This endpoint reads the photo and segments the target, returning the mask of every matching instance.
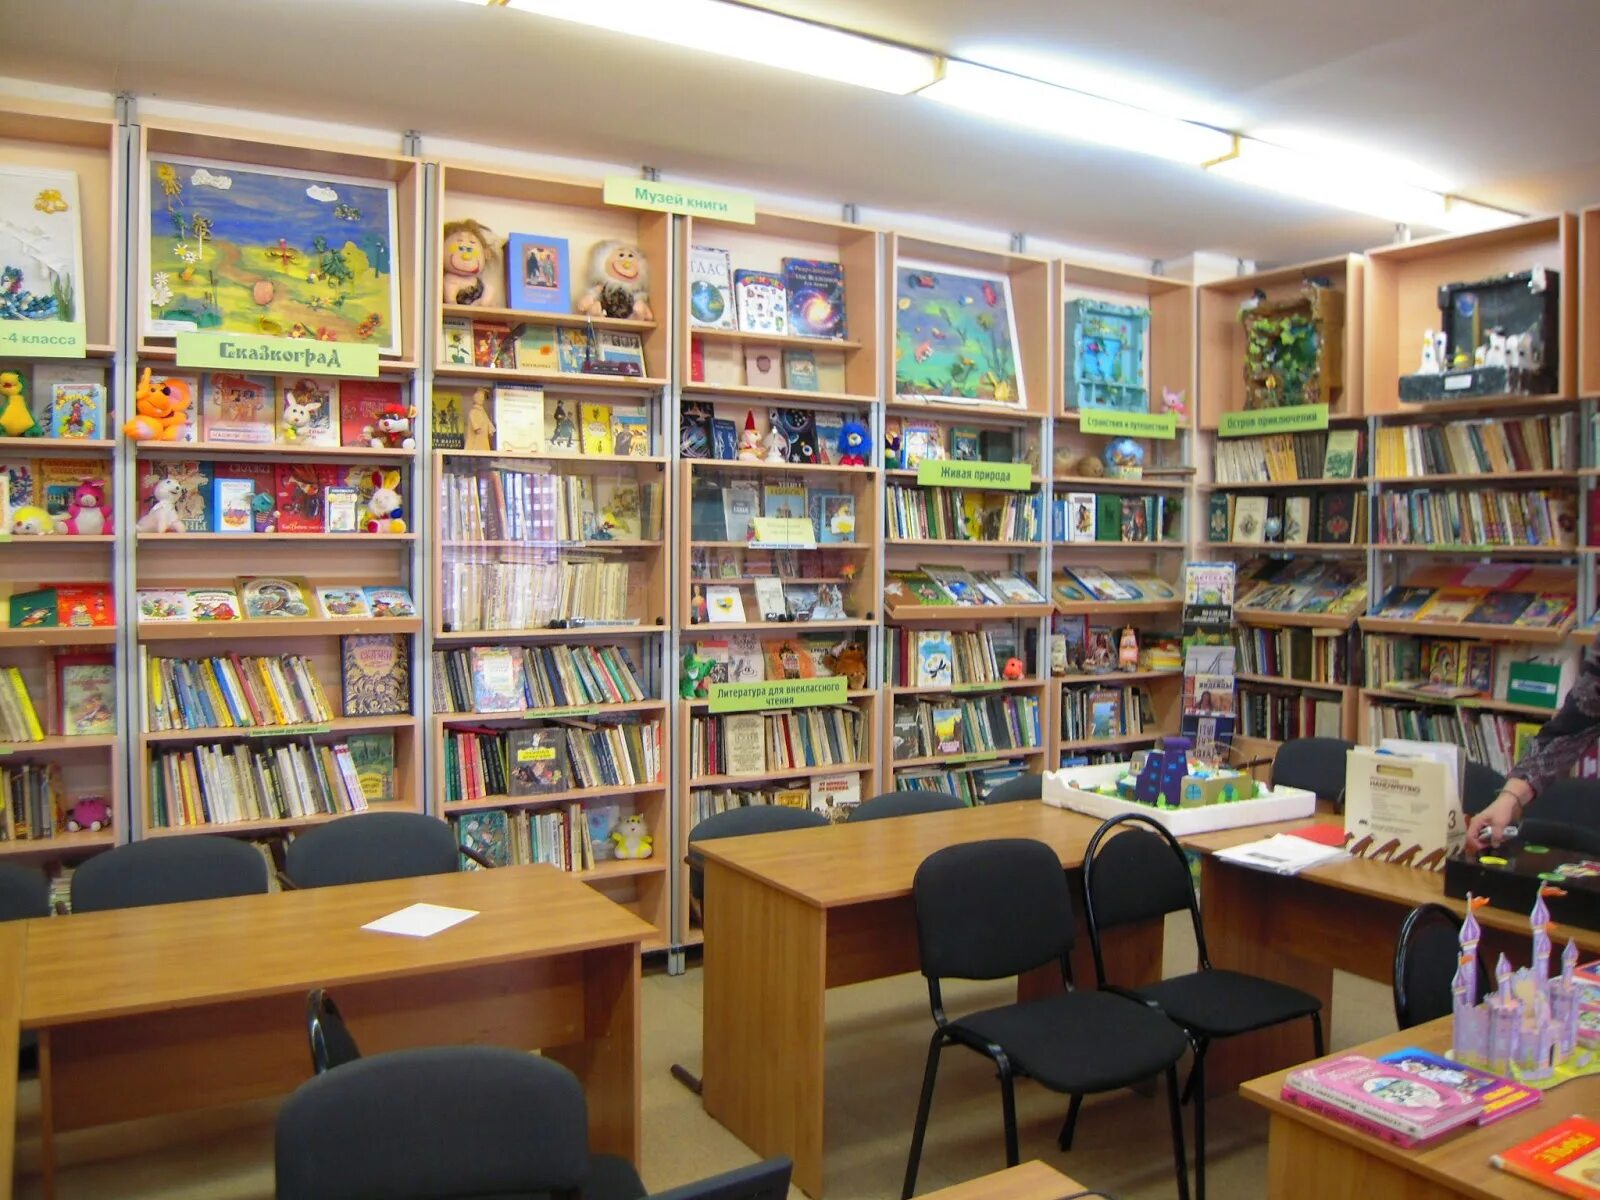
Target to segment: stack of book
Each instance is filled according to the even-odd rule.
[[[894,787],[900,790],[923,790],[948,793],[956,796],[970,806],[982,804],[994,789],[1024,774],[1027,769],[1024,765],[1016,763],[995,763],[947,769],[936,767],[916,767],[894,770]]]
[[[1572,471],[1578,466],[1574,433],[1577,425],[1576,413],[1559,413],[1550,415],[1503,419],[1456,420],[1441,424],[1394,425],[1379,429],[1377,436],[1377,475],[1385,479],[1401,479],[1432,475],[1500,475],[1520,471]]]
[[[146,728],[151,731],[289,726],[331,721],[334,714],[310,660],[298,654],[247,656],[232,654],[191,659],[154,657],[146,659]]]
[[[54,762],[46,763],[21,762],[14,765],[0,765],[0,842],[50,839],[56,835],[59,815],[71,803],[63,785],[60,765]]]
[[[560,621],[573,625],[634,625],[639,619],[629,616],[629,597],[637,581],[647,576],[644,566],[596,553],[514,548],[500,550],[483,559],[448,558],[440,564],[441,619],[446,632],[545,629]]]
[[[1004,693],[967,698],[956,698],[940,703],[923,700],[907,700],[896,703],[893,719],[893,757],[897,760],[1031,748],[1042,745],[1042,727],[1038,697],[1027,694]]]
[[[1218,439],[1216,445],[1216,481],[1220,484],[1243,483],[1290,483],[1303,480],[1352,479],[1365,475],[1364,433],[1357,428],[1255,437]]]
[[[1347,545],[1365,542],[1368,525],[1366,492],[1345,489],[1298,495],[1238,495],[1216,492],[1210,496],[1208,512],[1208,535],[1211,542],[1222,543],[1302,545],[1310,543]],[[1270,523],[1276,521],[1278,534],[1269,538]]]
[[[13,593],[2,611],[9,619],[9,627],[15,629],[35,629],[65,627],[98,628],[115,626],[115,612],[111,589],[109,584],[80,583],[76,584],[61,584]]]
[[[1245,626],[1234,629],[1234,640],[1240,671],[1245,674],[1276,676],[1307,682],[1345,684],[1351,683],[1349,641],[1339,630]]]
[[[530,797],[550,796],[575,790],[642,786],[659,782],[662,773],[660,720],[619,717],[604,723],[572,720],[535,728],[504,730],[463,726],[446,728],[444,771],[447,803],[477,802],[495,796]]]
[[[1042,529],[1042,498],[1036,493],[976,491],[957,488],[924,488],[893,483],[887,490],[888,531],[892,538],[904,541],[934,539],[985,542],[1039,541]]]
[[[1478,624],[1536,629],[1559,628],[1570,620],[1576,608],[1576,597],[1569,591],[1528,591],[1515,589],[1513,580],[1493,586],[1407,584],[1394,586],[1380,600],[1372,614],[1377,617],[1421,622]]]
[[[508,541],[534,545],[563,545],[593,541],[655,541],[661,538],[663,492],[660,483],[640,482],[630,471],[598,476],[493,466],[473,470],[457,467],[446,471],[440,481],[440,538],[446,542]]]
[[[1388,737],[1428,741],[1440,741],[1463,746],[1469,760],[1487,765],[1505,775],[1516,764],[1542,725],[1542,721],[1503,715],[1462,707],[1425,707],[1377,702],[1368,707],[1368,739],[1375,744]]]
[[[884,589],[885,602],[892,611],[933,606],[957,606],[980,607],[993,605],[1048,604],[1047,599],[1024,574],[1008,571],[971,571],[955,566],[921,565],[914,569],[891,570],[886,573]]]
[[[741,785],[693,789],[689,794],[690,829],[708,817],[734,808],[767,805],[809,809],[823,814],[836,822],[846,819],[860,801],[860,775],[852,770],[761,786]]]
[[[1093,566],[1075,564],[1062,567],[1053,584],[1054,597],[1060,604],[1081,604],[1089,602],[1114,603],[1178,603],[1179,595],[1176,586],[1148,572],[1140,571],[1111,571]]]
[[[611,858],[609,835],[620,818],[618,806],[570,804],[551,811],[488,809],[450,817],[460,845],[476,851],[496,867],[547,863],[567,872],[593,869],[597,861]],[[481,869],[481,864],[462,855],[462,870]]]
[[[1577,546],[1577,514],[1575,494],[1567,490],[1543,489],[1511,491],[1479,488],[1469,490],[1388,492],[1380,495],[1377,510],[1378,540],[1387,545],[1447,545],[1554,548]]]
[[[1236,605],[1241,610],[1350,616],[1362,614],[1366,608],[1367,590],[1364,569],[1347,562],[1279,558],[1253,560],[1240,568]]]
[[[1059,543],[1135,543],[1180,542],[1184,539],[1184,509],[1182,495],[1168,492],[1145,494],[1073,492],[1053,496],[1050,514],[1051,539]]]
[[[892,686],[931,687],[1002,682],[1006,663],[1018,654],[1015,630],[1007,625],[973,631],[895,629],[885,638],[888,658],[887,673]]]
[[[433,651],[434,711],[461,713],[519,712],[528,710],[637,702],[647,698],[627,651],[619,645],[578,645],[538,646],[475,646]]]
[[[310,740],[257,747],[243,743],[203,745],[159,752],[150,756],[147,821],[150,828],[169,828],[259,820],[286,819],[364,810],[368,803],[350,747],[345,742],[319,743]]]
[[[1067,741],[1108,740],[1120,737],[1139,736],[1158,727],[1149,691],[1141,686],[1115,687],[1067,687],[1062,693],[1061,737]]]
[[[1318,693],[1308,688],[1284,687],[1241,681],[1238,692],[1239,732],[1242,736],[1281,741],[1310,736],[1343,738],[1343,696],[1339,693]]]
[[[780,478],[733,477],[730,473],[703,473],[696,481],[690,500],[690,531],[692,541],[750,543],[753,550],[763,548],[763,521],[800,522],[801,537],[783,535],[781,547],[767,540],[767,549],[810,549],[814,545],[849,544],[857,541],[857,499],[854,492],[809,486],[789,473]]]
[[[817,707],[788,713],[743,713],[724,716],[694,716],[690,721],[689,768],[692,776],[723,775],[756,775],[811,767],[859,764],[867,758],[867,724],[860,711],[852,707]]]

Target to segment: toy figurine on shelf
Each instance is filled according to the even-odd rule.
[[[1137,441],[1131,438],[1115,438],[1107,444],[1104,453],[1105,475],[1110,478],[1133,479],[1142,479],[1146,455],[1144,447]]]
[[[630,814],[622,818],[610,836],[615,845],[614,856],[619,859],[645,859],[653,856],[653,840],[644,817],[639,814]]]
[[[847,640],[825,652],[822,663],[833,675],[844,676],[850,689],[857,690],[866,687],[867,671],[867,661],[863,647],[858,642]]]
[[[738,461],[759,462],[762,456],[762,446],[760,434],[757,429],[753,411],[747,410],[746,420],[741,434],[737,455]]]
[[[647,259],[639,245],[619,240],[598,242],[591,253],[587,290],[576,305],[579,314],[648,321],[655,319],[648,300],[649,273]]]
[[[142,533],[182,533],[187,529],[177,507],[183,495],[182,484],[170,477],[157,480],[153,486],[149,509],[137,521],[137,530]]]
[[[103,483],[94,479],[84,479],[72,494],[66,517],[56,519],[56,531],[63,534],[86,536],[113,534],[112,519],[107,509],[107,500]]]
[[[1002,677],[1008,681],[1018,681],[1024,678],[1026,671],[1025,665],[1021,659],[1016,657],[1009,657],[1002,668]]]
[[[777,420],[772,420],[765,442],[766,451],[764,460],[768,463],[788,463],[789,444],[787,436]]]
[[[1137,635],[1133,627],[1129,626],[1123,629],[1120,636],[1118,656],[1118,669],[1124,671],[1134,671],[1138,670],[1139,648]]]
[[[1176,415],[1180,421],[1186,419],[1187,415],[1186,402],[1186,389],[1173,390],[1164,386],[1162,390],[1163,412]]]
[[[1443,362],[1441,345],[1443,336],[1438,330],[1424,330],[1422,351],[1417,374],[1439,374],[1443,369]]]
[[[703,624],[709,620],[707,600],[702,586],[696,583],[691,590],[691,624]]]
[[[25,505],[12,510],[11,534],[15,536],[40,536],[55,533],[55,520],[44,508],[34,505]]]
[[[415,448],[416,443],[412,433],[412,424],[416,416],[416,408],[398,402],[387,404],[380,410],[375,421],[365,429],[370,445],[374,448],[401,449],[410,450]]]
[[[364,530],[368,533],[404,534],[407,528],[406,523],[398,514],[402,506],[402,500],[399,492],[400,472],[391,469],[383,472],[373,471],[369,481],[373,490],[367,501]]]
[[[854,420],[844,422],[841,427],[838,441],[839,465],[848,466],[865,466],[871,453],[871,436],[866,426]]]
[[[154,382],[150,368],[146,367],[135,390],[135,415],[123,427],[124,436],[140,441],[181,441],[192,399],[187,382],[179,379],[166,379]]]
[[[446,222],[443,231],[443,304],[497,308],[503,302],[502,269],[498,242],[492,231],[475,220],[469,218]]]
[[[708,694],[709,678],[716,665],[712,660],[701,658],[690,652],[683,655],[680,679],[680,699],[694,699],[703,698]]]
[[[43,431],[30,409],[21,376],[16,371],[2,371],[0,375],[0,398],[4,398],[5,408],[0,414],[0,430],[8,437],[37,437],[42,435]]]
[[[477,388],[470,399],[467,417],[464,449],[470,451],[487,451],[492,449],[496,427],[488,412],[489,392],[487,388]]]

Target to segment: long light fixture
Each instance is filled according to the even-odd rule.
[[[1232,152],[1234,141],[1232,135],[1203,125],[1157,114],[1101,97],[974,64],[950,60],[942,77],[921,91],[922,96],[962,110],[1049,133],[1070,140],[1094,142],[1167,159],[1199,165]]]
[[[938,56],[722,0],[546,0],[489,0],[490,6],[500,6],[781,69],[895,94],[908,94],[925,87],[937,78],[943,63]]]

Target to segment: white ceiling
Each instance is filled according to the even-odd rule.
[[[1172,258],[1199,249],[1279,263],[1387,242],[1388,225],[1205,175],[1193,168],[1005,127],[913,97],[888,96],[519,13],[426,0],[0,0],[6,72],[18,78],[399,129],[443,137],[609,161],[647,163],[674,174],[915,214],[1148,257]],[[1137,79],[1182,102],[1181,112],[1259,136],[1339,141],[1415,162],[1439,188],[1522,211],[1542,212],[1600,202],[1600,0],[876,0],[766,0],[764,6],[954,55],[1093,86],[1085,71]]]

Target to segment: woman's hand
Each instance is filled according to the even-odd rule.
[[[1507,790],[1500,793],[1493,802],[1469,820],[1467,839],[1468,850],[1477,852],[1489,847],[1499,847],[1504,837],[1507,826],[1515,823],[1519,819],[1522,806],[1518,796]]]

